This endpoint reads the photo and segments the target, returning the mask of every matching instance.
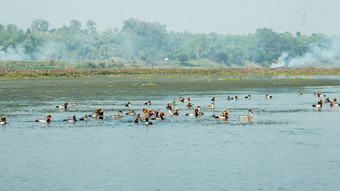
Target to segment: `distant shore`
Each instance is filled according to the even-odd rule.
[[[318,75],[340,75],[340,68],[324,68],[304,67],[299,68],[217,68],[213,69],[199,68],[170,68],[136,69],[0,69],[0,79],[10,79],[33,78],[65,77],[77,77],[100,76],[130,75],[215,75],[228,76],[243,75],[247,76],[252,75],[284,75],[295,76]]]

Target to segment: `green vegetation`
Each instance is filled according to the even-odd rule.
[[[23,30],[12,24],[6,25],[0,24],[0,60],[32,60],[39,65],[34,65],[29,62],[24,62],[19,66],[11,66],[11,62],[1,63],[1,68],[39,68],[60,69],[68,67],[77,68],[112,68],[179,67],[234,67],[247,66],[246,63],[255,63],[259,66],[268,66],[279,58],[282,52],[288,52],[291,57],[303,55],[312,43],[322,47],[327,47],[329,43],[322,34],[302,35],[298,32],[294,34],[288,33],[277,33],[270,29],[264,28],[259,29],[247,35],[228,35],[212,33],[206,34],[194,34],[186,32],[167,32],[166,26],[158,23],[151,23],[130,19],[125,21],[121,29],[108,29],[103,32],[97,31],[95,21],[88,20],[84,28],[78,20],[73,20],[66,26],[50,29],[48,21],[38,19],[33,21],[30,28]],[[47,60],[45,64],[36,60]],[[63,61],[68,61],[67,65]]]
[[[232,68],[214,69],[192,68],[158,68],[156,69],[4,69],[0,70],[0,79],[34,78],[61,77],[85,77],[97,75],[106,76],[116,76],[129,75],[136,76],[135,79],[149,79],[148,75],[161,75],[165,78],[174,78],[170,76],[183,75],[194,75],[193,78],[197,76],[201,76],[202,77],[214,75],[225,76],[231,76],[264,75],[289,75],[293,76],[304,75],[302,76],[311,75],[318,75],[316,74],[325,75],[340,75],[340,68],[281,68],[277,69],[267,68]],[[245,77],[221,77],[220,80],[241,80],[245,79]],[[294,78],[297,80],[300,78]]]
[[[241,77],[228,77],[224,78],[220,78],[219,80],[246,80],[249,78]]]
[[[298,80],[311,80],[314,78],[300,77],[296,77],[290,78],[284,77],[280,77],[276,79],[279,80],[293,80],[291,79]]]

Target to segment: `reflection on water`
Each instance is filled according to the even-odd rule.
[[[0,185],[3,190],[236,190],[335,190],[339,188],[340,170],[339,107],[331,107],[327,103],[319,110],[311,106],[319,99],[313,96],[313,92],[319,91],[331,98],[340,98],[340,83],[328,76],[324,78],[312,76],[314,80],[300,79],[278,79],[272,76],[261,78],[249,77],[253,80],[236,79],[221,80],[221,77],[195,76],[157,76],[127,77],[114,77],[69,78],[59,79],[2,80],[0,84],[0,115],[5,115],[9,124],[0,127]],[[145,106],[146,100],[152,100],[152,105],[146,108],[166,112],[167,103],[181,97],[190,97],[194,107],[190,109],[186,108],[186,103],[176,102],[175,108],[179,108],[179,116],[165,116],[165,121],[155,120],[153,125],[133,124],[135,116],[111,117],[121,110],[124,114],[133,108],[139,114]],[[87,121],[78,121],[74,123],[62,121],[76,115],[78,119],[94,112],[99,107],[104,110],[106,118],[102,120],[91,118]],[[185,116],[186,113],[193,113],[196,106],[201,106],[204,115],[196,117]],[[230,115],[227,120],[213,118],[212,114],[221,114],[223,109],[227,109]],[[48,113],[53,114],[51,124],[33,122],[37,119],[45,118]],[[253,110],[252,119],[240,119],[239,115],[246,115],[249,109]],[[212,96],[216,96],[215,109],[208,109]],[[66,101],[70,104],[67,110],[55,108]],[[237,100],[227,100],[228,96],[238,96]],[[273,99],[265,99],[266,92],[272,95]],[[131,101],[131,107],[125,107],[126,102]],[[297,96],[298,91],[302,91],[305,95]],[[71,106],[72,101],[76,101],[79,105]],[[243,98],[250,93],[251,99]]]

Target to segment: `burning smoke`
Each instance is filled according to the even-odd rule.
[[[331,64],[331,62],[340,59],[340,36],[331,36],[333,37],[328,37],[320,41],[320,45],[312,44],[305,54],[302,54],[304,55],[298,57],[290,58],[289,53],[285,52],[282,53],[277,62],[278,63],[272,63],[271,67],[298,67],[302,66],[318,64],[318,63]]]
[[[25,48],[21,46],[14,48],[10,48],[12,47],[7,48],[7,51],[1,51],[2,49],[1,45],[0,48],[0,61],[5,60],[27,60],[31,58],[25,54]]]
[[[60,57],[67,52],[67,47],[64,42],[48,41],[44,43],[38,51],[34,53],[34,57],[38,60],[48,60],[52,58],[58,58]]]
[[[48,60],[52,58],[58,58],[66,52],[67,52],[67,48],[64,42],[46,41],[48,42],[43,43],[36,51],[30,54],[26,54],[25,52],[25,48],[21,45],[20,45],[15,48],[8,47],[6,51],[1,51],[2,47],[0,47],[0,61],[11,61],[32,60]]]
[[[286,62],[287,58],[289,55],[287,52],[283,52],[279,58],[276,63],[272,63],[271,67],[277,68],[278,67],[284,67],[286,66]]]

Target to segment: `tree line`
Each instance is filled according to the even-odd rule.
[[[322,39],[326,36],[322,34],[303,35],[299,32],[292,34],[288,32],[284,33],[279,33],[267,28],[261,28],[252,33],[245,35],[218,34],[214,33],[204,34],[195,34],[187,32],[168,32],[165,25],[155,22],[151,23],[138,20],[132,18],[125,21],[121,29],[116,28],[98,32],[95,21],[88,20],[83,27],[81,22],[74,20],[70,21],[69,25],[63,25],[62,27],[50,29],[50,25],[48,21],[41,19],[34,20],[29,28],[24,30],[19,28],[13,24],[4,25],[0,23],[0,52],[0,60],[5,59],[1,57],[12,50],[21,51],[25,54],[25,59],[34,60],[48,59],[65,60],[97,60],[99,61],[117,59],[138,60],[147,63],[166,59],[184,62],[191,60],[208,59],[217,63],[229,66],[233,64],[241,66],[246,62],[251,62],[263,65],[268,65],[278,59],[283,52],[288,52],[290,56],[298,56],[302,55],[307,51],[311,44],[323,44]],[[44,59],[40,55],[45,55]]]

